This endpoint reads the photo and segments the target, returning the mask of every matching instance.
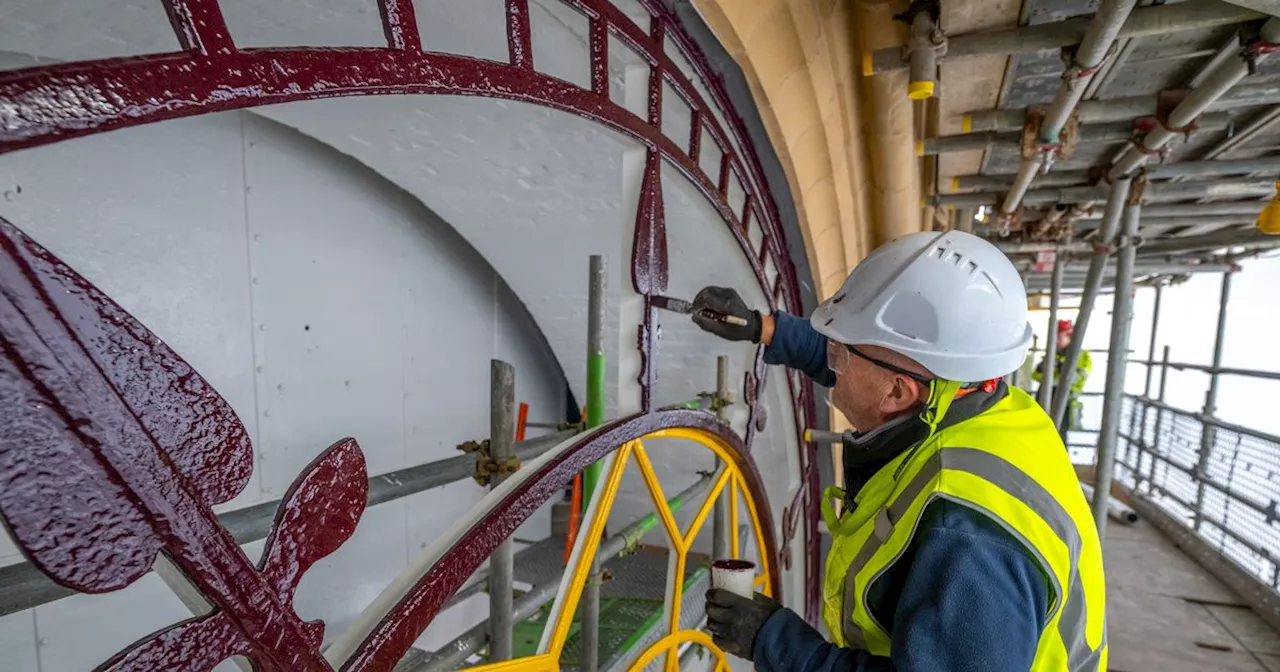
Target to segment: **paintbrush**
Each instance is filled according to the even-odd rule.
[[[652,303],[655,307],[682,314],[691,314],[695,311],[691,302],[675,298],[662,296],[651,296]],[[748,321],[743,318],[703,309],[699,313],[707,318],[724,323],[739,326],[746,326]]]

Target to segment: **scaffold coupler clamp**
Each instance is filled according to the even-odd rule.
[[[1253,76],[1257,71],[1258,58],[1280,50],[1280,44],[1272,43],[1263,40],[1261,33],[1263,21],[1246,23],[1240,30],[1239,37],[1241,47],[1240,55],[1247,67],[1248,75]]]
[[[996,214],[997,231],[997,235],[1002,238],[1008,238],[1014,230],[1021,230],[1022,224],[1023,206],[1019,205],[1017,209],[1010,213],[1000,212]]]
[[[490,451],[490,441],[486,439],[482,441],[469,440],[457,445],[457,449],[467,454],[476,453],[477,457],[472,478],[483,487],[490,486],[495,475],[509,475],[515,473],[521,466],[520,460],[514,456],[498,459],[493,458]]]
[[[734,401],[734,395],[731,391],[722,397],[712,390],[698,393],[699,399],[707,399],[711,411],[718,411],[733,405]]]
[[[946,55],[948,45],[947,38],[940,25],[941,5],[939,0],[913,0],[903,12],[893,15],[893,19],[912,27],[916,16],[921,13],[927,13],[933,27],[929,34],[929,40],[932,44],[932,49],[940,56]],[[903,47],[902,61],[909,61],[911,44],[909,40]]]

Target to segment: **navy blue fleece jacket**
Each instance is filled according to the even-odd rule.
[[[947,500],[936,500],[925,509],[918,529],[903,556],[869,587],[869,609],[893,636],[890,656],[875,656],[866,651],[835,646],[788,608],[777,611],[758,633],[754,647],[754,663],[759,672],[958,672],[1025,672],[1031,665],[1041,632],[1046,626],[1050,592],[1046,578],[1024,547],[986,515]],[[775,331],[764,361],[801,370],[821,385],[832,386],[836,377],[826,366],[826,340],[803,319],[784,313],[775,313]]]

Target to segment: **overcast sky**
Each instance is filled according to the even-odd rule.
[[[1223,366],[1280,372],[1280,256],[1245,261],[1232,281],[1223,358]],[[1159,360],[1163,346],[1171,346],[1171,361],[1208,364],[1212,361],[1222,274],[1210,273],[1193,275],[1186,283],[1164,288],[1154,359]],[[1280,382],[1224,375],[1220,381],[1217,416],[1223,420],[1280,435]],[[1094,352],[1094,373],[1086,385],[1086,391],[1104,391],[1107,355],[1096,351],[1108,349],[1113,297],[1109,293],[1099,298],[1084,344]],[[1170,371],[1165,398],[1171,405],[1198,411],[1203,407],[1209,376],[1198,371]],[[1129,343],[1136,359],[1146,359],[1150,341],[1155,289],[1140,287],[1135,298],[1135,314]],[[1145,385],[1146,367],[1129,365],[1126,378],[1126,391],[1141,394]],[[1043,345],[1048,326],[1047,311],[1032,311],[1031,322]],[[1090,409],[1084,424],[1096,426],[1096,409]],[[1063,319],[1076,319],[1075,308],[1062,312]],[[1152,396],[1157,395],[1159,374],[1153,377]]]

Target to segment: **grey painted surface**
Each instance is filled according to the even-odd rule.
[[[621,324],[620,289],[630,285],[624,254],[635,218],[631,200],[639,182],[624,178],[621,159],[638,145],[582,119],[528,105],[483,99],[399,96],[321,101],[159,124],[32,150],[0,158],[0,185],[23,183],[22,200],[0,203],[0,211],[61,254],[183,353],[230,401],[249,427],[260,457],[250,490],[230,507],[278,496],[308,460],[339,435],[357,436],[375,472],[446,456],[456,442],[485,434],[488,358],[499,355],[517,365],[517,399],[532,401],[534,419],[560,418],[562,393],[553,386],[562,367],[579,401],[583,398],[587,255],[599,252],[610,260],[612,301],[607,329],[611,414],[630,378],[618,374],[619,347],[633,353],[634,323]],[[368,511],[353,541],[307,574],[297,604],[304,617],[324,616],[332,636],[416,553],[480,496],[479,487],[463,482]],[[7,50],[62,60],[174,49],[161,10],[159,27],[138,17],[150,4],[119,0],[97,3],[89,16],[72,0],[7,3],[0,11],[0,42]],[[757,308],[765,305],[749,267],[726,228],[689,184],[668,168],[664,173],[673,295],[688,298],[706,283],[736,286]],[[137,608],[111,607],[122,630],[86,640],[76,629],[47,630],[43,612],[103,613],[99,596],[76,597],[0,622],[0,641],[46,639],[40,651],[69,649],[42,661],[44,670],[83,669],[144,633],[180,618],[141,583],[114,597]],[[337,0],[275,5],[225,0],[233,35],[245,44],[362,44],[366,16]],[[678,315],[663,314],[657,404],[673,403],[714,387],[714,356],[728,353],[738,398],[753,349],[707,337]],[[418,18],[427,48],[502,58],[498,1],[419,0]],[[776,370],[767,393],[769,423],[754,448],[778,522],[798,483],[793,428],[782,372]],[[577,82],[585,62],[584,25],[554,2],[534,2],[534,63],[539,70]],[[683,488],[690,469],[712,463],[701,447],[652,442],[657,471],[669,493]],[[462,605],[460,618],[434,624],[419,644],[427,648],[443,643],[486,612],[482,600]],[[611,94],[636,112],[644,106],[623,98],[623,74],[637,59],[613,41]],[[628,480],[614,514],[623,523],[651,509]],[[417,221],[433,212],[449,223],[427,233]],[[520,536],[542,537],[546,524],[535,520]],[[800,596],[796,572],[787,586],[790,599]],[[265,117],[303,132],[282,131]],[[733,415],[741,431],[746,409]]]
[[[561,375],[522,308],[489,265],[437,216],[363,166],[291,130],[247,113],[228,113],[128,130],[6,156],[0,160],[0,185],[22,185],[21,195],[0,204],[0,211],[95,282],[180,352],[227,398],[251,431],[257,460],[253,482],[228,508],[277,497],[318,452],[344,435],[358,438],[373,474],[450,456],[457,442],[487,435],[487,359],[500,356],[518,366],[518,397],[547,415],[559,415],[562,406]],[[471,482],[463,482],[368,510],[351,541],[304,576],[296,604],[303,618],[325,618],[331,635],[340,630],[406,561],[484,493]],[[42,671],[88,669],[138,637],[185,617],[182,606],[154,576],[116,594],[71,597],[0,622],[5,657],[31,655],[38,647]],[[546,534],[546,515],[539,515],[521,535]],[[469,606],[459,618],[479,618],[485,611]],[[18,559],[8,545],[7,561]]]

